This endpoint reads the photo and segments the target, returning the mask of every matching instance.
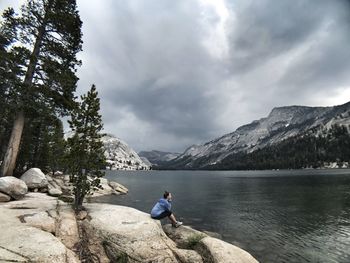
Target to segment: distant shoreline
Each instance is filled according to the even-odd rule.
[[[330,168],[326,167],[328,168],[308,168],[292,169],[294,168],[286,169],[245,169],[240,170],[222,169],[157,169],[147,170],[147,172],[152,171],[279,171],[304,170],[345,170],[349,169],[350,171],[350,167],[342,168],[336,167],[338,168]],[[121,171],[119,170],[114,170],[117,171]],[[142,170],[137,170],[140,171]]]

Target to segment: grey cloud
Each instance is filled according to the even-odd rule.
[[[149,134],[149,139],[158,138],[154,134],[164,133],[192,143],[199,143],[215,135],[210,128],[216,112],[216,105],[212,105],[210,96],[205,95],[206,91],[215,87],[220,79],[222,67],[216,60],[211,57],[201,42],[202,38],[202,25],[198,22],[199,7],[195,2],[183,1],[164,1],[159,5],[159,1],[149,1],[143,4],[137,1],[132,1],[127,4],[123,1],[110,2],[109,10],[113,10],[113,14],[106,14],[110,19],[106,31],[98,32],[93,35],[100,39],[106,39],[105,43],[98,41],[85,41],[87,48],[97,50],[96,54],[91,55],[87,60],[95,60],[99,65],[103,65],[102,69],[95,68],[96,73],[106,71],[104,77],[109,81],[97,79],[96,83],[98,87],[103,85],[100,94],[106,103],[114,108],[115,113],[122,108],[132,113],[138,119],[151,124],[153,134]],[[166,146],[167,142],[160,143],[152,141],[146,147],[152,147],[171,148],[182,151],[185,145],[178,145]],[[106,116],[104,122],[117,122],[119,120]],[[116,124],[115,134],[123,134]],[[133,145],[136,139],[125,138]]]
[[[156,148],[181,151],[190,144],[202,142],[230,131],[240,125],[265,115],[272,107],[279,105],[315,103],[312,99],[316,93],[328,94],[330,89],[347,84],[348,60],[340,59],[347,56],[346,42],[348,43],[345,2],[322,1],[264,1],[231,1],[231,12],[236,15],[235,24],[228,25],[229,53],[228,62],[213,58],[202,44],[206,32],[200,20],[201,7],[194,1],[153,1],[109,2],[103,31],[100,22],[102,16],[97,16],[94,33],[96,40],[86,41],[86,47],[96,63],[98,75],[93,74],[99,83],[101,96],[111,110],[104,110],[106,127],[138,149],[147,149]],[[274,73],[275,68],[289,59],[288,53],[307,45],[327,21],[333,21],[332,32],[326,33],[326,37],[309,51],[287,65],[279,75]],[[128,123],[128,113],[132,113],[132,124],[119,125],[118,123]],[[216,15],[210,14],[210,23],[217,23]],[[224,84],[226,80],[232,79],[235,85]]]
[[[233,74],[241,73],[241,70],[250,70],[269,59],[298,46],[303,45],[307,38],[316,30],[320,27],[323,20],[332,12],[328,9],[333,9],[334,1],[330,0],[311,1],[305,0],[298,0],[294,1],[284,0],[277,1],[269,0],[262,0],[260,1],[243,1],[241,10],[236,10],[237,22],[231,36],[231,57]]]
[[[350,0],[260,0],[256,1],[236,0],[216,0],[211,6],[200,0],[147,0],[115,0],[93,1],[78,0],[78,5],[83,22],[84,50],[81,54],[83,65],[78,74],[80,78],[78,92],[83,93],[95,82],[99,91],[106,132],[112,133],[124,140],[137,150],[157,149],[171,151],[182,151],[191,144],[204,142],[232,131],[239,126],[264,116],[275,106],[296,104],[311,105],[327,105],[345,102],[348,98],[331,97],[336,93],[350,95],[350,50],[348,46],[350,42]],[[228,17],[220,33],[215,32],[223,19],[215,8],[221,2],[227,7]],[[227,44],[228,50],[216,57],[217,40],[223,49]],[[0,4],[1,8],[13,1],[3,0]]]
[[[242,76],[247,76],[251,79],[245,87],[244,98],[260,103],[261,113],[268,106],[295,104],[316,104],[324,105],[325,98],[341,88],[349,90],[349,79],[350,52],[346,44],[350,42],[349,27],[349,16],[350,10],[349,1],[334,1],[330,0],[310,1],[305,0],[291,1],[284,0],[279,1],[265,0],[261,1],[238,1],[235,5],[241,7],[234,11],[236,24],[231,28],[230,43],[230,71],[234,78],[243,84],[248,82],[242,80]]]

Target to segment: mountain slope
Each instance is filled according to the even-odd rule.
[[[112,135],[108,134],[102,138],[105,150],[105,155],[107,159],[108,167],[113,170],[150,170],[150,165],[145,163],[132,148],[129,147],[126,143]]]
[[[142,157],[146,158],[147,160],[153,164],[158,165],[160,165],[164,163],[174,159],[180,155],[180,153],[165,152],[154,150],[150,151],[143,151],[139,152],[139,156]]]
[[[310,130],[303,134],[288,138],[279,143],[267,146],[250,153],[240,153],[232,154],[226,157],[220,162],[214,165],[205,167],[205,169],[226,170],[247,170],[252,169],[256,170],[267,169],[290,169],[313,168],[348,168],[350,159],[350,127],[346,125],[332,125],[331,128],[324,127],[322,130]]]
[[[182,154],[176,158],[166,163],[163,167],[174,169],[198,169],[215,165],[219,163],[228,156],[233,154],[246,153],[248,154],[265,147],[277,144],[289,138],[300,135],[312,129],[321,131],[330,127],[335,124],[346,125],[350,125],[350,102],[342,105],[330,107],[317,107],[295,106],[278,107],[273,109],[267,117],[254,121],[251,123],[240,127],[235,131],[201,145],[194,145],[190,147]]]

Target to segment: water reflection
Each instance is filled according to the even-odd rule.
[[[99,201],[132,206],[143,211],[148,212],[165,189],[174,192],[174,209],[177,215],[186,223],[199,229],[217,232],[222,235],[224,239],[247,250],[262,262],[350,262],[350,179],[349,170],[309,170],[304,171],[223,172],[169,171],[133,172],[109,172],[107,178],[114,178],[128,187],[130,191],[128,195],[121,197],[113,196],[100,198]]]

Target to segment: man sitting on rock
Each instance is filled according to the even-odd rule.
[[[172,197],[170,192],[165,191],[163,198],[159,199],[159,200],[154,206],[152,209],[151,213],[151,217],[154,219],[158,219],[159,220],[164,218],[167,217],[169,218],[171,222],[173,227],[178,227],[182,225],[183,223],[179,221],[177,221],[174,215],[171,210],[171,205]]]

